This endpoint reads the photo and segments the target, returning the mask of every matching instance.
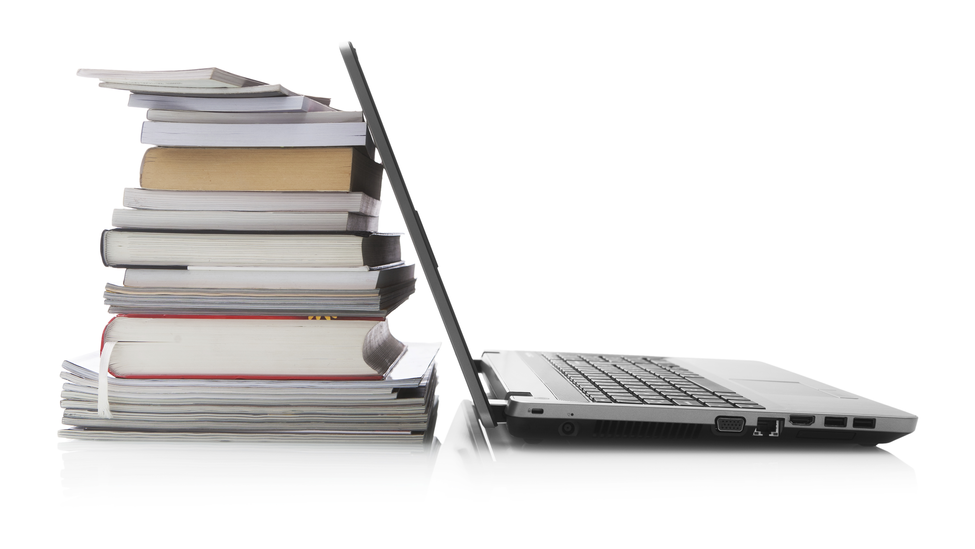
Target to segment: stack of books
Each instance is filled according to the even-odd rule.
[[[270,85],[215,69],[145,72],[82,70],[77,74],[101,79],[101,87],[130,90],[129,106],[149,108],[141,140],[150,146],[142,160],[139,187],[124,189],[123,208],[113,212],[113,229],[102,234],[101,255],[106,266],[126,269],[122,285],[107,284],[104,296],[110,313],[118,314],[106,325],[99,358],[64,362],[62,403],[66,437],[83,439],[338,440],[346,442],[420,444],[430,440],[436,407],[435,344],[404,344],[391,336],[385,317],[410,297],[415,287],[414,266],[401,262],[399,235],[377,233],[382,172],[361,113],[335,110],[325,98],[296,95],[280,85]]]

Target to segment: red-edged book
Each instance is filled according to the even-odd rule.
[[[369,317],[191,316],[173,315],[152,316],[141,315],[119,315],[110,320],[102,335],[102,352],[109,352],[109,373],[120,378],[252,379],[381,380],[405,351],[405,345],[391,336],[385,319]]]

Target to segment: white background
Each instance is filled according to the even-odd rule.
[[[17,546],[191,546],[232,540],[235,545],[390,544],[582,544],[814,546],[875,542],[901,547],[960,535],[970,517],[972,368],[975,102],[973,10],[967,2],[787,2],[546,3],[225,2],[20,3],[4,9],[3,265],[6,345],[3,532]],[[121,274],[101,266],[97,242],[125,188],[138,185],[141,110],[125,108],[126,95],[73,75],[78,68],[175,69],[213,66],[313,95],[330,96],[339,109],[359,108],[336,46],[345,39],[354,42],[472,352],[495,348],[758,359],[917,414],[918,431],[877,451],[700,452],[665,449],[623,453],[521,452],[491,471],[463,466],[450,443],[431,471],[391,457],[354,465],[309,447],[154,447],[107,445],[70,453],[57,437],[60,360],[96,350],[106,315],[101,287]],[[447,340],[425,286],[390,318],[394,334],[406,341]],[[456,362],[445,347],[441,355],[441,441],[464,393]],[[403,229],[388,187],[381,229]],[[388,460],[395,473],[368,473]]]

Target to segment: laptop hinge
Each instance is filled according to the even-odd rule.
[[[497,424],[506,423],[506,416],[505,411],[507,404],[507,400],[495,399],[488,399],[489,408],[492,419]]]
[[[506,417],[505,410],[508,403],[508,399],[512,396],[533,396],[529,393],[508,391],[505,385],[491,368],[485,368],[483,360],[475,359],[472,361],[481,381],[481,384],[487,397],[490,412],[492,419],[495,423],[501,423],[506,422]],[[496,398],[502,394],[505,398]]]

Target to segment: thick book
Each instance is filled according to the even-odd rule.
[[[233,74],[215,67],[198,69],[149,71],[116,70],[94,69],[81,69],[77,70],[77,76],[83,77],[96,78],[104,82],[153,86],[186,87],[196,88],[203,87],[235,88],[267,85],[266,83]]]
[[[311,123],[362,122],[364,119],[361,111],[337,111],[295,112],[214,112],[149,109],[146,116],[149,121],[168,122],[221,124],[288,124]]]
[[[236,211],[253,212],[283,212],[287,211],[308,212],[347,212],[370,216],[378,216],[380,207],[380,201],[360,192],[296,192],[260,191],[178,191],[132,188],[126,188],[123,193],[123,206],[137,209],[160,210]]]
[[[204,268],[180,269],[126,269],[123,281],[124,287],[131,288],[237,289],[272,290],[368,290],[386,288],[414,280],[415,269],[413,264],[394,264],[365,270],[352,268],[334,269],[276,270],[229,268],[208,269]]]
[[[439,343],[405,343],[407,350],[390,368],[381,380],[276,380],[226,379],[153,379],[108,377],[107,387],[110,399],[114,393],[138,393],[194,402],[217,401],[221,400],[242,401],[252,404],[280,402],[295,399],[300,405],[314,401],[330,401],[347,397],[358,399],[389,398],[384,396],[396,391],[422,388],[429,382],[435,366],[434,359],[440,347]],[[68,383],[98,389],[99,353],[93,352],[81,357],[63,362],[60,377]]]
[[[137,288],[107,284],[104,299],[110,313],[119,314],[180,315],[260,315],[279,316],[298,315],[311,317],[344,316],[365,314],[384,317],[407,300],[415,290],[415,279],[392,286],[374,289],[350,290],[318,290],[304,289],[282,290],[232,288],[228,289],[204,288]]]
[[[212,148],[153,147],[146,150],[141,167],[140,186],[147,189],[202,191],[337,191],[362,192],[376,199],[380,198],[383,170],[382,165],[374,161],[358,148],[348,147],[268,148]]]
[[[293,112],[293,113],[336,110],[328,106],[328,99],[301,96],[266,97],[260,98],[195,97],[186,97],[163,95],[141,94],[130,94],[128,102],[128,107],[188,111],[231,112]]]
[[[103,352],[109,352],[108,369],[113,376],[122,378],[289,379],[382,379],[407,348],[391,335],[385,320],[376,318],[345,318],[322,320],[293,317],[240,317],[118,316],[110,320],[103,333]]]
[[[147,121],[142,124],[141,143],[169,147],[351,147],[355,146],[366,147],[369,141],[366,122],[302,124],[209,124],[161,122]]]
[[[401,261],[399,235],[387,234],[374,234],[365,236],[338,234],[280,233],[203,233],[140,231],[113,229],[102,233],[101,252],[104,265],[115,267],[179,267],[196,266],[306,268],[311,267],[364,267],[384,265]]]
[[[351,232],[355,233],[376,232],[378,227],[378,217],[342,212],[262,212],[157,210],[117,209],[113,211],[112,226],[125,229],[194,231],[221,231],[244,232],[279,231],[302,232]]]

